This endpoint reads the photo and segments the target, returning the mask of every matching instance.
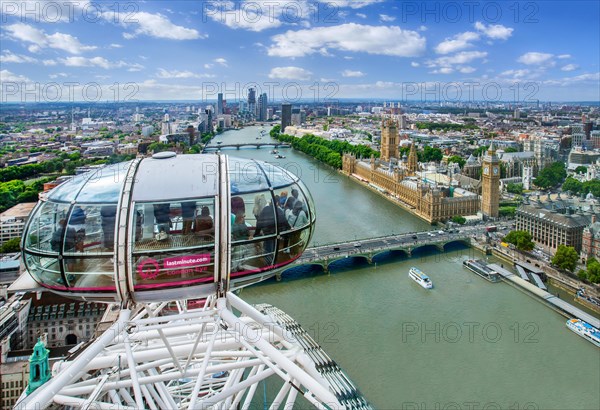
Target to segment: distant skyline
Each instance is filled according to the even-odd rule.
[[[508,101],[600,101],[600,3],[596,1],[494,2],[425,2],[368,0],[270,1],[200,1],[90,2],[86,0],[28,1],[0,0],[0,21],[2,102],[71,101],[191,100],[215,101],[217,92],[224,92],[226,100],[234,101],[247,95],[247,88],[254,85],[258,95],[266,91],[269,101],[343,99]]]

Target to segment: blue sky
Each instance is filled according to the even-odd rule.
[[[566,101],[600,101],[600,1],[487,2],[473,1],[441,2],[361,0],[186,1],[90,2],[86,0],[28,1],[0,0],[2,101],[51,100],[60,92],[61,100],[211,100],[221,90],[229,101],[239,99],[252,84],[272,99],[379,98],[394,100],[465,100],[510,101],[543,100]]]

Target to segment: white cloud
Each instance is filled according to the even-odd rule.
[[[425,25],[421,25],[418,30],[422,32],[427,31],[428,29]]]
[[[560,69],[563,71],[568,72],[576,70],[578,67],[577,65],[573,64],[567,64]]]
[[[319,2],[324,3],[330,4],[339,7],[349,7],[355,9],[363,8],[367,6],[385,1],[386,0],[319,0]]]
[[[488,37],[494,39],[498,39],[505,40],[509,38],[514,30],[513,28],[506,27],[502,25],[497,25],[491,24],[487,26],[479,21],[475,23],[475,29],[481,32]]]
[[[71,67],[97,67],[105,69],[123,68],[127,68],[131,71],[139,71],[144,68],[142,65],[128,63],[121,60],[115,62],[107,60],[106,58],[98,56],[90,58],[78,56],[72,56],[70,57],[57,59],[60,64]],[[45,60],[44,65],[56,65],[57,62],[53,60]]]
[[[122,48],[123,46],[123,45],[115,43],[113,43],[109,45],[109,48]]]
[[[471,42],[479,39],[479,34],[474,32],[465,32],[456,35],[451,38],[447,38],[442,42],[437,45],[435,49],[436,53],[441,54],[447,54],[462,50],[472,46]]]
[[[0,83],[5,82],[30,82],[32,81],[28,78],[24,76],[16,74],[4,69],[5,70],[0,70]]]
[[[305,69],[299,67],[289,66],[286,67],[276,67],[272,69],[268,76],[272,79],[277,79],[300,80],[310,80],[312,73]]]
[[[426,39],[414,31],[403,30],[396,26],[373,26],[350,23],[336,26],[320,27],[307,30],[291,31],[271,37],[274,42],[268,50],[268,56],[289,57],[301,57],[319,52],[323,53],[330,49],[335,49],[344,51],[363,52],[370,54],[409,57],[416,56],[425,51]]]
[[[104,19],[110,22],[118,21],[123,27],[136,27],[132,33],[123,33],[124,39],[131,39],[141,35],[145,35],[156,38],[160,38],[174,40],[190,40],[208,37],[200,33],[197,30],[176,25],[169,20],[169,18],[159,13],[154,14],[146,12],[136,12],[133,18],[126,13],[116,13],[111,11],[100,14]]]
[[[396,20],[396,17],[384,14],[380,14],[379,17],[380,17],[380,21],[385,22],[392,22]]]
[[[414,67],[418,67],[421,65],[417,62],[413,62],[415,61],[411,62],[411,66]]]
[[[363,13],[356,13],[356,16],[360,18],[365,19],[367,18],[367,15]]]
[[[209,15],[212,19],[225,25],[233,29],[242,29],[256,32],[260,32],[264,30],[280,27],[282,23],[278,18],[274,18],[268,15],[263,14],[259,14],[253,11],[237,9],[226,13],[211,14]]]
[[[440,69],[431,71],[434,74],[450,74],[454,72],[454,69],[450,67],[441,67]]]
[[[44,30],[37,29],[27,24],[21,23],[16,23],[5,27],[9,37],[15,40],[22,41],[28,43],[34,43],[29,47],[29,51],[34,52],[41,51],[42,48],[52,48],[62,50],[74,54],[79,54],[85,51],[93,50],[97,48],[96,46],[86,46],[81,44],[77,38],[68,34],[57,32],[53,34],[46,34]]]
[[[525,69],[511,70],[513,69],[502,72],[500,75],[502,76],[515,78],[516,79],[520,79],[531,76],[531,71],[527,69]]]
[[[49,78],[54,79],[61,77],[63,77],[63,78],[68,76],[68,74],[63,72],[58,72],[60,73],[51,74],[50,73]]]
[[[213,78],[215,75],[207,74],[200,74],[194,73],[190,71],[183,71],[173,70],[169,71],[159,67],[156,77],[166,79],[175,79],[198,78]]]
[[[589,84],[593,86],[592,90],[597,89],[597,85],[600,80],[600,71],[595,73],[587,73],[572,77],[566,77],[556,80],[547,80],[543,81],[543,85],[559,86],[564,87],[583,83],[584,84]]]
[[[463,51],[451,56],[446,56],[437,58],[434,62],[436,65],[443,66],[448,66],[458,64],[465,64],[473,61],[477,59],[482,59],[486,57],[488,53],[479,51]]]
[[[464,74],[468,74],[472,73],[477,70],[473,67],[469,66],[464,66],[459,68],[459,72],[463,73]]]
[[[529,52],[524,54],[517,59],[518,62],[528,65],[540,65],[548,63],[551,63],[551,59],[553,58],[553,55],[548,53],[533,52]]]
[[[24,55],[21,55],[15,54],[8,50],[5,50],[1,56],[0,55],[0,60],[4,63],[36,63],[39,61],[38,60],[32,57]]]
[[[207,69],[211,69],[214,65],[215,64],[206,63],[205,65],[204,63],[204,68]]]
[[[344,77],[351,78],[355,78],[364,77],[365,75],[366,74],[360,71],[347,70],[349,69],[342,71],[342,76]]]
[[[53,66],[57,65],[57,63],[56,61],[51,59],[46,59],[48,60],[43,60],[43,65],[48,66]]]
[[[218,58],[213,61],[221,66],[228,67],[227,60],[224,58]]]
[[[569,54],[562,54],[557,56],[558,59],[567,59],[571,58],[571,55]]]

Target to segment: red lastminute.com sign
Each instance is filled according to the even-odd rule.
[[[162,259],[162,271],[168,275],[172,276],[179,275],[202,272],[207,270],[207,266],[211,261],[211,255],[207,253],[166,258]],[[155,259],[150,258],[144,260],[138,264],[137,269],[138,274],[144,279],[155,279],[161,272],[160,262]]]

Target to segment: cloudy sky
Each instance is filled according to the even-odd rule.
[[[90,2],[85,0],[27,1],[0,0],[1,25],[0,34],[2,101],[49,100],[59,92],[63,100],[147,100],[213,99],[217,90],[225,93],[228,100],[237,100],[251,84],[275,99],[375,98],[402,100],[513,100],[600,101],[600,7],[598,1],[482,2],[444,2],[357,0],[188,1]]]

